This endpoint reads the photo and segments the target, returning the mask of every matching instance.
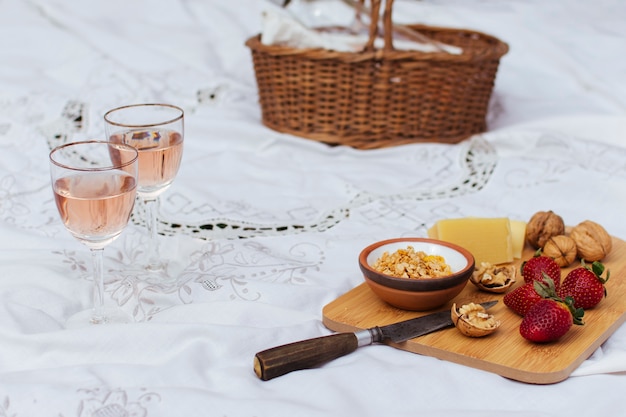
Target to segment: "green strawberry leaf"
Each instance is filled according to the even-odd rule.
[[[606,277],[603,278],[601,275],[603,274],[605,270],[605,266],[600,262],[595,260],[592,264],[591,269],[592,271],[604,285],[609,279],[610,275],[610,270],[606,270]]]
[[[555,284],[553,279],[544,272],[542,270],[543,282],[538,281],[534,281],[533,284],[535,290],[542,298],[553,299],[558,299],[556,292]]]
[[[604,266],[601,262],[597,261],[594,261],[592,264],[592,270],[596,275],[601,276],[604,271]]]
[[[567,307],[572,315],[573,324],[578,325],[584,325],[583,317],[584,315],[584,308],[574,308],[574,299],[570,296],[566,296],[563,302]]]

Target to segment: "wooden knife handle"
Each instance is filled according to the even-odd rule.
[[[293,371],[312,368],[355,351],[358,346],[358,337],[353,333],[339,333],[330,335],[296,342],[268,349],[256,354],[254,360],[254,371],[259,378],[266,381]]]

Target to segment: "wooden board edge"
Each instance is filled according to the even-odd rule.
[[[513,368],[476,358],[422,344],[394,343],[387,343],[391,347],[421,355],[433,357],[460,365],[467,366],[480,370],[489,372],[520,382],[537,385],[547,385],[554,384],[564,381],[608,339],[626,320],[626,313],[624,313],[598,338],[581,353],[576,360],[561,369],[548,372],[532,372]],[[333,320],[323,314],[322,323],[329,329],[336,332],[352,332],[364,329]]]
[[[335,332],[355,332],[361,330],[365,330],[356,326],[348,325],[348,324],[332,320],[325,315],[322,315],[322,324],[329,329]]]
[[[583,362],[572,364],[566,368],[557,372],[553,372],[540,374],[516,370],[505,366],[483,361],[480,359],[462,356],[456,353],[421,344],[408,345],[406,341],[400,344],[392,343],[388,343],[388,346],[416,354],[431,357],[460,365],[474,368],[479,370],[496,374],[502,377],[525,383],[540,385],[557,383],[567,379],[572,372]],[[354,332],[362,329],[329,319],[325,316],[322,321],[327,328],[336,332]],[[592,354],[595,348],[585,358],[585,359]]]

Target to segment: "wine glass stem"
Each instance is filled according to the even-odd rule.
[[[158,255],[158,239],[157,220],[157,199],[151,199],[149,200],[145,200],[145,205],[148,217],[149,240],[148,255],[148,262],[146,268],[150,270],[158,270],[162,267],[160,259]]]
[[[104,309],[104,286],[103,263],[103,256],[104,248],[98,249],[91,249],[93,264],[93,312],[91,320],[92,323],[97,324],[104,323],[106,320]]]

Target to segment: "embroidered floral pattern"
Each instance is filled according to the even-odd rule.
[[[84,389],[80,391],[89,397],[80,402],[78,409],[77,417],[147,417],[149,408],[152,404],[160,401],[159,395],[152,392],[147,392],[140,395],[135,400],[130,400],[126,391],[119,389],[110,391],[98,388],[92,390]]]
[[[178,276],[172,277],[165,270],[157,276],[142,269],[137,248],[142,246],[132,236],[124,240],[122,249],[107,248],[106,257],[105,292],[121,307],[131,314],[135,321],[148,321],[160,312],[176,305],[193,303],[199,291],[213,293],[212,297],[224,300],[259,301],[263,296],[255,287],[255,282],[270,282],[288,285],[299,285],[306,284],[308,271],[318,271],[325,258],[323,251],[314,244],[302,242],[294,245],[285,253],[277,253],[257,242],[250,240],[238,240],[225,243],[209,242],[191,254],[189,263]],[[91,269],[88,258],[89,252],[55,251],[62,259],[62,263],[67,264],[69,269],[87,280],[91,280]]]

